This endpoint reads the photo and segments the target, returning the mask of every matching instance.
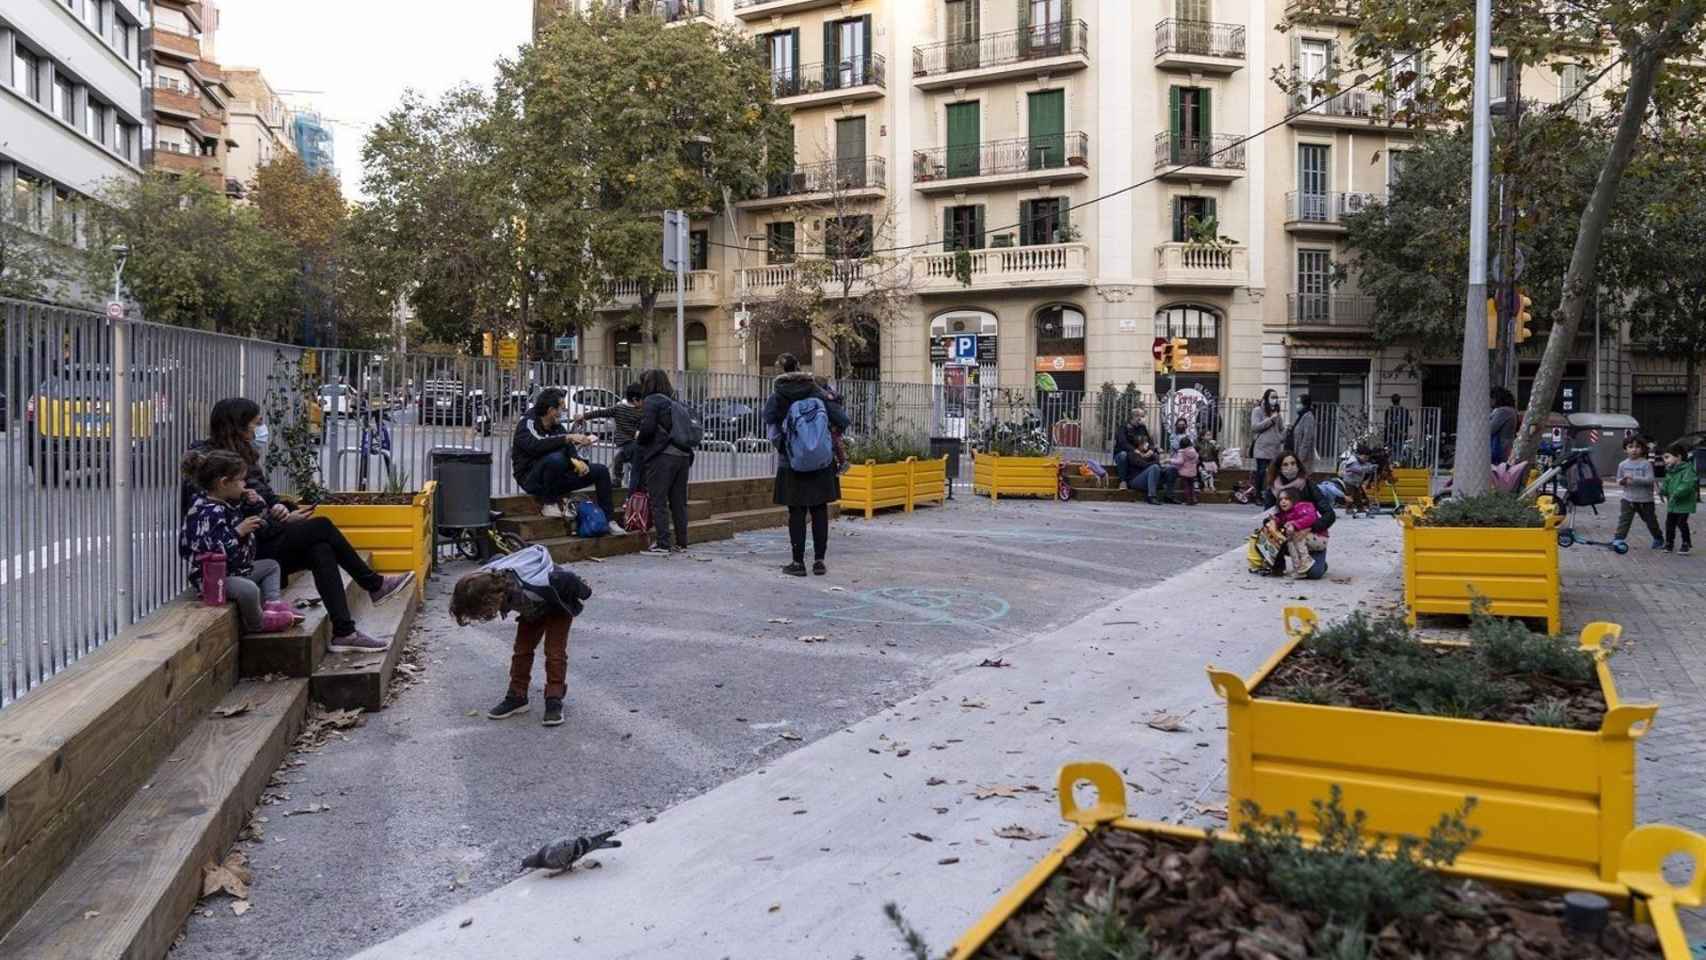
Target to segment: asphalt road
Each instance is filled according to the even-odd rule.
[[[267,839],[245,847],[255,870],[252,910],[237,918],[225,902],[205,903],[172,956],[186,960],[324,960],[344,957],[518,875],[520,859],[543,840],[634,823],[820,737],[831,736],[957,670],[973,668],[991,648],[1074,621],[1091,609],[1216,556],[1240,542],[1253,524],[1249,509],[962,500],[943,508],[833,524],[829,577],[794,580],[779,574],[787,553],[785,532],[762,531],[694,548],[688,558],[627,557],[577,567],[596,592],[573,631],[566,726],[541,728],[538,666],[531,714],[497,723],[480,715],[504,693],[512,626],[501,624],[455,628],[444,612],[451,585],[468,566],[447,567],[431,579],[418,637],[424,679],[364,726],[283,771],[289,800],[265,808]],[[311,804],[330,804],[328,813],[284,817]]]

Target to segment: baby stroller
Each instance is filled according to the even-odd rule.
[[[1564,520],[1558,531],[1559,547],[1568,547],[1578,544],[1610,546],[1618,554],[1628,553],[1627,543],[1592,540],[1575,531],[1573,524],[1574,513],[1583,506],[1597,514],[1597,506],[1605,502],[1603,483],[1591,457],[1591,447],[1568,450],[1554,458],[1552,464],[1521,492],[1524,497],[1534,496],[1544,490],[1553,497]]]

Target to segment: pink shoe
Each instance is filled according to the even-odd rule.
[[[291,628],[298,621],[293,614],[286,611],[264,610],[262,616],[262,633],[277,633]]]
[[[292,624],[300,623],[305,619],[303,615],[295,610],[287,601],[278,600],[263,602],[263,611],[279,613],[289,616]]]

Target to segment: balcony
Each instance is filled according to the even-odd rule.
[[[1166,19],[1157,23],[1155,37],[1155,64],[1157,68],[1202,73],[1230,74],[1242,68],[1245,61],[1245,28],[1239,25],[1190,20]]]
[[[863,56],[834,62],[804,65],[796,75],[785,70],[772,73],[772,86],[777,105],[796,108],[825,103],[842,103],[884,97],[886,86],[886,59],[880,54],[867,54]]]
[[[799,279],[800,269],[798,263],[783,263],[739,270],[736,275],[737,297],[763,299],[775,296]],[[845,288],[858,297],[869,290],[865,281],[866,261],[860,260],[831,262],[823,276],[813,278],[813,282],[820,283],[825,296],[839,298]]]
[[[1348,333],[1367,333],[1373,330],[1374,298],[1360,295],[1322,294],[1300,294],[1292,293],[1287,295],[1287,327],[1295,332]]]
[[[720,273],[708,270],[694,270],[685,274],[684,302],[687,307],[711,307],[720,304]],[[639,306],[645,285],[635,280],[611,281],[605,288],[605,300],[600,310],[628,310]],[[658,285],[656,302],[659,307],[673,306],[675,300],[676,285],[675,277],[669,276]]]
[[[760,195],[738,202],[743,209],[765,209],[797,204],[821,203],[837,197],[850,200],[882,198],[887,192],[885,157],[867,156],[799,166],[793,170],[773,176]]]
[[[1164,287],[1211,288],[1230,288],[1244,286],[1248,284],[1248,248],[1244,246],[1195,244],[1191,243],[1169,242],[1156,246],[1155,286]]]
[[[1346,232],[1344,218],[1384,204],[1385,194],[1357,192],[1293,192],[1285,194],[1286,208],[1285,227],[1291,233],[1317,233],[1342,234]]]
[[[955,263],[957,254],[951,251],[917,255],[914,260],[916,290],[922,295],[955,294],[970,291],[993,291],[1087,286],[1090,281],[1087,244],[1082,242],[974,250],[968,252],[971,260],[971,286],[963,285],[956,275]]]
[[[1084,21],[1077,20],[1035,25],[1024,29],[914,47],[913,55],[914,85],[924,90],[947,89],[1046,74],[1058,74],[1087,69],[1090,63],[1088,51],[1088,27]]]
[[[1244,139],[1241,135],[1223,134],[1205,136],[1178,135],[1165,131],[1155,135],[1154,168],[1162,179],[1200,182],[1205,181],[1228,182],[1245,176],[1246,156]]]
[[[985,142],[973,145],[941,147],[913,152],[913,177],[915,188],[924,193],[956,193],[996,185],[1016,185],[1083,179],[1089,176],[1088,137],[1082,132]]]
[[[706,8],[708,0],[674,0],[674,3],[666,3],[661,10],[666,25],[673,25],[697,22],[712,23],[714,19]]]
[[[840,6],[845,0],[734,0],[734,14],[737,18],[747,21],[761,20],[776,16],[818,8]]]
[[[1312,127],[1342,129],[1362,129],[1378,124],[1402,132],[1409,132],[1407,127],[1393,127],[1399,114],[1405,108],[1405,101],[1388,97],[1368,90],[1355,89],[1333,94],[1313,94],[1303,90],[1292,96],[1287,121],[1291,126],[1303,128]]]
[[[202,118],[203,112],[199,90],[189,85],[180,83],[169,77],[156,77],[153,89],[153,108],[158,113],[187,120],[196,120]]]
[[[193,62],[201,57],[200,42],[197,38],[177,33],[168,29],[157,26],[150,31],[152,49],[158,54],[186,62]]]
[[[1353,26],[1361,22],[1358,0],[1287,0],[1284,13],[1287,20],[1300,23]]]

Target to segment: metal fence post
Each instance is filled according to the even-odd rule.
[[[121,311],[109,311],[109,321],[112,331],[112,414],[114,515],[112,550],[118,613],[118,627],[122,629],[133,623],[133,607],[132,552],[134,547],[131,524],[131,495],[132,417],[129,366],[129,327],[121,307]]]

